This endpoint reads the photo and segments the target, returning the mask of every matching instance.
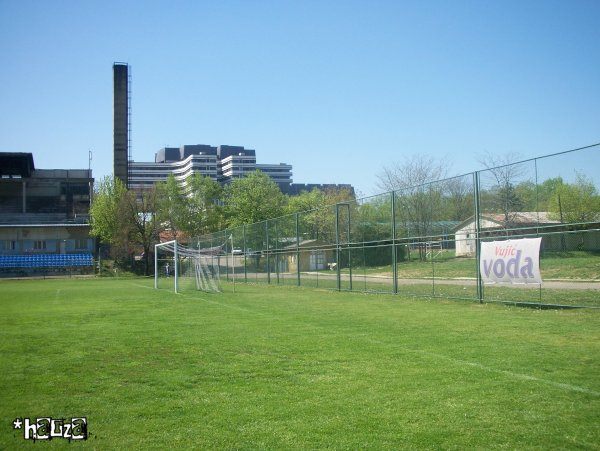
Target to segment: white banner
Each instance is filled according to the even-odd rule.
[[[495,284],[499,283],[518,284],[542,284],[539,266],[539,251],[541,242],[541,238],[524,238],[520,239],[488,242],[481,242],[480,272],[482,279],[485,284]]]

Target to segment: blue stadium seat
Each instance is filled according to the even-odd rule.
[[[25,255],[0,255],[0,268],[56,268],[93,266],[93,258],[91,254],[87,253],[81,253],[77,254],[47,254]]]

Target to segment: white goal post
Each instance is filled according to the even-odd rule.
[[[158,256],[160,248],[170,249],[170,246],[173,246],[174,252],[174,257],[173,261],[176,262],[178,261],[178,256],[177,241],[173,240],[168,242],[160,243],[155,245],[154,260],[155,265],[154,282],[154,288],[158,290]],[[178,291],[177,278],[178,280],[178,265],[174,263],[174,290],[176,294]]]
[[[176,240],[155,244],[154,255],[154,271],[155,289],[163,288],[165,284],[176,293],[180,292],[182,288],[187,288],[209,292],[221,292],[219,267],[224,246],[220,246],[204,249],[197,249],[183,245]]]

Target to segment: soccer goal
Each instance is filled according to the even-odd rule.
[[[204,249],[196,249],[181,244],[175,240],[155,245],[154,261],[155,265],[155,289],[161,288],[173,290],[177,293],[183,290],[189,289],[210,292],[220,292],[221,290],[219,266],[223,249],[219,247]]]

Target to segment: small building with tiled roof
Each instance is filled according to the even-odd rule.
[[[518,235],[536,233],[539,229],[554,225],[560,225],[560,221],[551,218],[551,215],[547,212],[510,212],[508,218],[508,222],[505,214],[489,213],[482,214],[480,218],[480,230],[484,236],[496,235],[501,236]],[[475,231],[476,231],[475,217],[473,216],[455,226],[456,256],[474,256],[476,251]]]

